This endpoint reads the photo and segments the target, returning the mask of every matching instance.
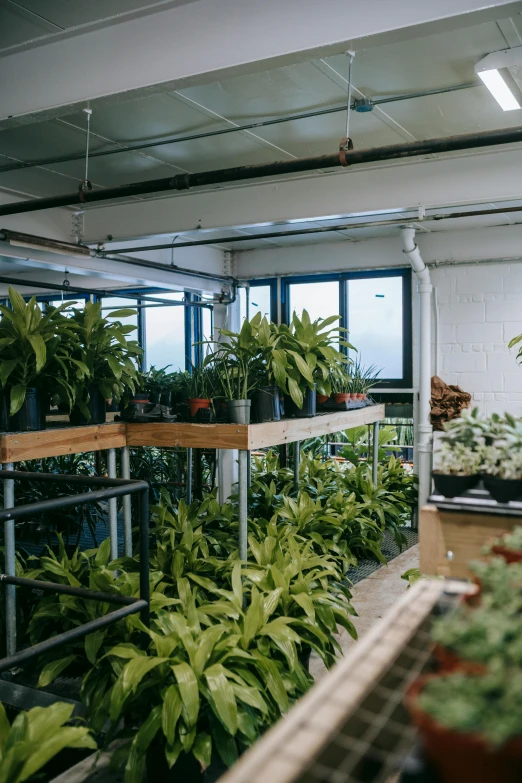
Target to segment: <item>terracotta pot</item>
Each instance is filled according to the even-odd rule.
[[[358,393],[357,392],[356,397],[358,401],[363,401],[364,396],[363,393]]]
[[[335,393],[334,396],[335,402],[339,404],[340,403],[345,403],[349,401],[351,395],[347,393]]]
[[[515,563],[522,562],[522,551],[518,550],[510,549],[501,545],[494,545],[490,548],[493,554],[501,556],[507,563]]]
[[[522,738],[513,739],[498,749],[491,749],[480,735],[461,733],[440,725],[419,707],[418,696],[427,683],[440,675],[425,675],[415,680],[405,694],[405,705],[412,719],[419,729],[426,753],[440,773],[442,783],[519,783],[522,779]]]
[[[328,396],[323,394],[317,393],[316,396],[317,404],[323,404],[328,401],[329,397]]]
[[[188,403],[191,417],[195,417],[199,409],[206,409],[210,408],[211,403],[211,399],[193,398],[189,398]]]
[[[367,401],[368,397],[367,393],[363,393],[363,398],[362,396],[363,401]]]
[[[438,664],[440,673],[463,672],[469,674],[483,675],[487,670],[487,666],[483,663],[462,659],[458,655],[442,645],[437,643],[434,648],[434,656]]]
[[[357,401],[357,393],[350,393],[350,397],[351,401]]]

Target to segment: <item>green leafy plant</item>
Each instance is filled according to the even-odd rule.
[[[214,396],[213,392],[211,375],[208,368],[192,365],[189,377],[186,381],[186,392],[188,399],[210,399]]]
[[[253,337],[253,328],[251,322],[245,319],[239,332],[234,332],[224,329],[219,330],[224,341],[212,341],[212,345],[216,346],[214,351],[208,354],[204,363],[204,367],[214,367],[221,384],[223,398],[227,400],[246,400],[253,388],[254,367],[258,359],[258,347]]]
[[[48,707],[36,707],[26,712],[20,712],[10,726],[3,706],[0,702],[0,783],[22,783],[34,777],[44,766],[65,748],[84,749],[96,749],[96,742],[87,728],[80,726],[70,726],[66,725],[71,718],[73,710],[73,704],[57,702]]]
[[[522,364],[522,347],[520,344],[522,341],[522,334],[512,338],[508,344],[508,348],[510,349],[518,344],[518,352],[516,358],[517,362]]]
[[[516,526],[512,531],[501,536],[493,539],[492,544],[503,547],[510,550],[518,551],[522,551],[522,526]],[[490,551],[488,547],[488,553]]]
[[[15,288],[9,287],[10,308],[0,305],[0,382],[3,389],[9,391],[10,415],[16,414],[24,403],[28,388],[35,387],[48,396],[56,395],[70,410],[75,400],[75,388],[92,373],[82,358],[72,356],[78,344],[77,330],[71,320],[62,315],[62,311],[68,306],[68,302],[43,314],[34,296],[27,304]]]
[[[441,448],[437,455],[437,472],[443,474],[447,474],[463,476],[469,476],[474,475],[480,472],[482,464],[482,454],[478,451],[474,451],[471,447],[458,442],[453,445],[447,443],[443,443]]]
[[[87,405],[90,395],[88,387],[90,383],[95,384],[103,398],[119,401],[126,395],[135,392],[137,380],[137,370],[136,363],[143,352],[137,341],[127,339],[127,335],[135,331],[136,327],[132,325],[125,325],[113,318],[124,318],[137,314],[133,309],[118,309],[103,317],[101,313],[101,302],[96,303],[86,302],[84,310],[74,309],[70,320],[77,331],[79,338],[79,347],[75,354],[77,361],[81,361],[88,370],[88,382],[83,378],[78,381],[75,390],[75,403],[85,417],[90,417]]]

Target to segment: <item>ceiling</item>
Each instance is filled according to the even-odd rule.
[[[72,35],[80,30],[84,32],[89,28],[95,29],[118,23],[133,16],[151,12],[173,5],[196,1],[191,0],[129,0],[64,0],[0,0],[0,56],[4,56],[23,49],[48,43],[56,36]]]
[[[353,98],[369,97],[374,100],[391,99],[368,113],[351,112],[350,133],[356,148],[374,147],[407,141],[522,125],[522,111],[503,112],[483,85],[474,77],[474,64],[491,51],[522,45],[522,16],[518,16],[356,52],[353,68]],[[346,105],[348,57],[341,55],[170,92],[150,93],[139,99],[95,109],[91,122],[91,152],[124,149],[131,144],[161,141],[173,137],[210,133],[240,125]],[[91,158],[88,175],[95,189],[190,172],[335,152],[346,131],[345,111],[247,130]],[[47,163],[31,168],[1,171],[16,162],[84,155],[86,132],[86,114],[78,111],[69,115],[0,131],[0,190],[29,198],[58,195],[75,191],[84,175],[84,161]],[[138,13],[161,5],[148,0],[45,0],[45,23],[38,15],[42,13],[42,0],[0,0],[0,47],[27,45],[39,36],[55,35],[50,25],[70,31],[82,24],[114,24],[125,13]],[[394,233],[393,227],[351,228],[346,232],[235,244],[236,249],[287,243],[352,240]],[[518,216],[497,216],[458,222],[458,227],[517,222]],[[442,221],[423,230],[455,229],[457,221]],[[240,227],[243,234],[265,233],[270,227]],[[419,97],[404,97],[441,89],[448,91]],[[228,229],[203,236],[231,236]],[[180,240],[201,237],[199,232],[180,236]],[[272,230],[283,231],[289,227],[282,225]],[[104,208],[96,204],[86,209]]]

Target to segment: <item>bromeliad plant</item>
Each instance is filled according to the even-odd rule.
[[[57,397],[70,410],[75,401],[77,386],[91,375],[91,371],[78,353],[78,331],[71,319],[65,317],[61,312],[71,304],[65,303],[43,314],[34,296],[27,304],[16,289],[9,287],[10,308],[0,305],[0,384],[9,395],[10,405],[9,412],[12,416],[19,411],[25,400],[28,388],[35,387],[45,395]]]
[[[74,705],[58,702],[48,707],[36,707],[26,712],[20,712],[10,725],[3,706],[0,702],[0,783],[22,783],[34,778],[43,768],[50,761],[66,748],[96,750],[97,745],[89,730],[85,727],[67,725],[72,716]]]

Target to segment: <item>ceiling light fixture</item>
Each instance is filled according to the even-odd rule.
[[[521,105],[504,76],[500,71],[505,68],[505,74],[509,80],[514,82],[516,86],[520,86],[520,68],[522,64],[522,47],[515,48],[492,53],[483,58],[475,67],[475,71],[484,84],[501,107],[503,111],[510,111],[520,109]]]

